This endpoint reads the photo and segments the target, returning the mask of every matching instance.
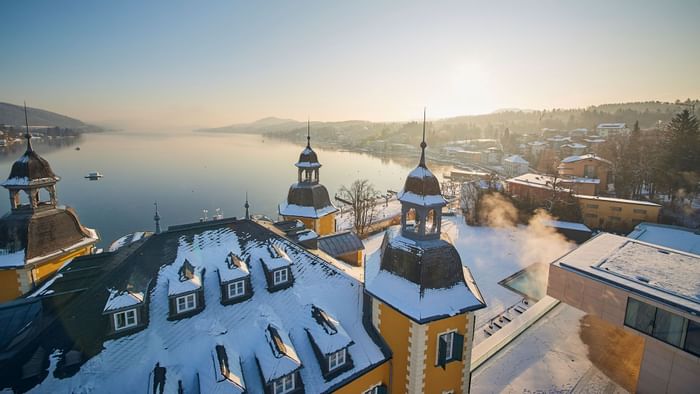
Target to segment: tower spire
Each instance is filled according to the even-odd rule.
[[[307,121],[307,148],[310,148],[310,118],[308,118]]]
[[[422,141],[420,145],[421,149],[421,156],[419,166],[424,167],[426,167],[425,158],[425,149],[427,146],[427,144],[425,140],[426,126],[426,109],[424,106],[423,132],[422,135]]]
[[[158,206],[157,202],[158,201],[154,202],[155,210],[155,214],[153,218],[155,222],[155,226],[156,230],[155,229],[156,234],[160,234],[161,232],[160,222],[160,218],[158,210]]]
[[[29,130],[28,119],[26,103],[26,100],[24,103],[25,120],[26,128],[25,138],[27,139],[27,151],[29,152],[33,151],[32,145],[31,142],[31,135]]]
[[[244,206],[245,210],[245,219],[248,220],[250,219],[249,210],[250,204],[249,206],[248,197],[248,193],[246,190],[246,197]]]

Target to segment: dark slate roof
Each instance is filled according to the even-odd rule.
[[[330,199],[327,189],[321,184],[316,183],[312,184],[306,183],[295,183],[289,188],[287,199],[287,204],[292,204],[307,207],[312,207],[316,209],[322,209],[332,205]]]
[[[449,288],[463,280],[462,270],[463,266],[459,254],[454,246],[442,235],[440,239],[434,240],[411,240],[414,244],[405,243],[388,239],[382,246],[381,268],[420,286],[421,290],[426,289],[434,289]],[[387,238],[393,235],[387,232]]]
[[[301,230],[305,228],[304,224],[299,220],[287,220],[285,221],[280,221],[273,223],[275,227],[286,233]]]
[[[9,177],[2,185],[6,187],[14,187],[27,186],[35,184],[53,183],[59,180],[51,168],[47,160],[38,155],[34,150],[27,150],[24,155],[19,158],[13,165]]]
[[[12,342],[17,337],[35,328],[35,322],[42,312],[42,304],[35,299],[20,299],[0,304],[0,363],[4,360],[6,356],[12,356],[16,347]]]
[[[70,208],[48,208],[35,211],[18,211],[10,212],[0,219],[0,248],[13,252],[25,250],[25,260],[47,255],[70,247],[84,240],[96,239],[86,228],[82,226],[75,211]]]
[[[421,196],[436,195],[441,195],[440,185],[438,180],[432,172],[424,165],[420,165],[411,171],[406,179],[403,191],[406,192],[411,192]]]
[[[316,153],[308,144],[300,154],[297,166],[300,167],[321,167]]]
[[[350,231],[337,233],[321,237],[318,238],[318,247],[332,257],[337,257],[351,252],[355,252],[359,250],[364,250],[364,245],[358,236],[354,233]]]

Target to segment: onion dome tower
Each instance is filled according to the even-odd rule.
[[[77,256],[91,253],[98,238],[97,232],[82,225],[73,209],[58,206],[56,184],[60,179],[53,171],[49,163],[33,150],[27,119],[26,140],[27,148],[25,152],[13,165],[8,179],[0,185],[9,190],[11,211],[0,219],[0,301],[16,298],[30,290],[37,284],[51,275],[67,261]]]
[[[286,220],[299,220],[303,222],[306,228],[311,229],[320,235],[325,235],[335,232],[335,215],[338,209],[331,203],[327,189],[319,181],[319,170],[321,166],[316,153],[310,146],[310,121],[307,125],[307,145],[300,155],[296,165],[298,173],[298,182],[291,185],[288,192],[287,200],[279,205],[279,214]]]
[[[368,259],[365,272],[365,290],[371,298],[373,323],[388,343],[394,354],[393,379],[399,387],[407,387],[410,392],[469,392],[471,349],[474,330],[474,311],[486,307],[485,303],[468,268],[463,265],[459,254],[447,235],[441,232],[442,208],[448,204],[441,193],[439,181],[425,164],[425,112],[420,160],[417,167],[409,173],[403,189],[398,196],[402,206],[401,225],[388,229],[383,241],[379,259]]]

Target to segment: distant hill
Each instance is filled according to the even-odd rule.
[[[205,128],[194,130],[200,132],[212,132],[235,133],[250,133],[252,134],[267,133],[291,130],[301,126],[304,123],[295,120],[272,117],[268,117],[250,123],[242,124],[237,124],[215,128]]]
[[[77,119],[56,113],[41,109],[27,107],[27,112],[30,126],[43,126],[67,128],[84,131],[102,131],[99,127],[87,124]],[[25,125],[25,118],[24,107],[12,104],[0,102],[0,124],[16,126],[21,126]]]

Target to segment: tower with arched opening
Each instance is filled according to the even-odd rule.
[[[0,301],[10,300],[28,292],[52,275],[69,260],[75,257],[91,253],[99,238],[95,231],[83,226],[74,210],[68,207],[58,207],[56,185],[60,178],[56,176],[48,162],[33,150],[31,136],[27,126],[27,150],[13,165],[9,177],[2,184],[9,192],[11,210],[0,219]]]
[[[279,214],[286,220],[299,220],[304,223],[305,227],[313,230],[321,236],[335,232],[335,216],[338,209],[331,203],[327,189],[319,181],[319,171],[321,166],[316,153],[310,146],[310,122],[307,128],[307,145],[301,153],[296,164],[298,176],[297,183],[292,184],[289,189],[287,199],[279,207]]]

